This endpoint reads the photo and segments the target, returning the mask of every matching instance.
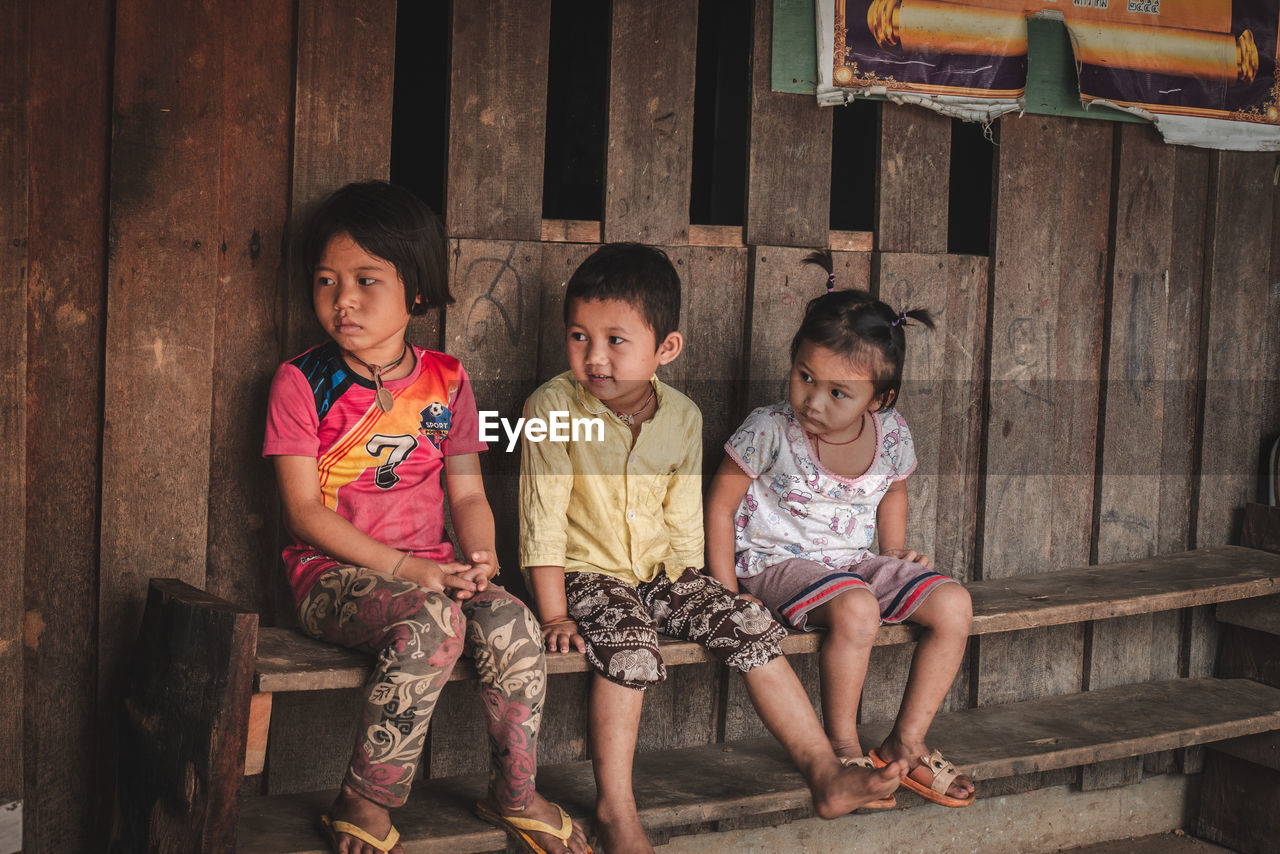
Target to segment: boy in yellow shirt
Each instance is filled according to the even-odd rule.
[[[679,276],[663,251],[637,244],[609,244],[586,259],[569,280],[564,305],[569,370],[538,388],[525,404],[524,418],[603,419],[604,432],[596,441],[523,441],[520,489],[521,563],[528,575],[548,650],[584,652],[595,671],[590,698],[591,751],[597,788],[597,832],[610,854],[653,851],[638,818],[631,782],[633,757],[645,687],[665,680],[657,632],[702,643],[714,657],[741,672],[762,721],[782,743],[809,783],[817,814],[828,819],[882,800],[896,788],[907,764],[899,761],[879,770],[843,766],[836,757],[800,683],[779,648],[786,631],[758,604],[737,596],[700,571],[704,563],[701,478],[701,414],[693,402],[655,377],[657,367],[671,362],[681,353]]]

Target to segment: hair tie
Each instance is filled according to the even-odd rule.
[[[895,327],[906,322],[908,318],[906,310],[903,310],[900,316],[891,322],[891,327]]]
[[[828,274],[827,292],[830,293],[834,291],[835,274],[832,272]]]

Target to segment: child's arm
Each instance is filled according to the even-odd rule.
[[[569,617],[565,587],[565,572],[562,566],[535,566],[528,569],[536,611],[542,625],[542,631],[548,651],[567,652],[574,648],[579,652],[586,652],[585,640],[578,631],[577,623]]]
[[[274,457],[286,525],[297,538],[341,562],[390,574],[399,566],[397,575],[434,591],[447,592],[465,599],[477,589],[472,581],[458,574],[466,565],[455,563],[441,564],[428,559],[409,556],[367,535],[338,514],[324,505],[314,458],[283,455]]]
[[[908,497],[904,478],[893,482],[880,502],[876,512],[878,541],[881,554],[918,563],[927,568],[932,568],[932,562],[927,556],[905,548]]]
[[[453,526],[461,551],[462,562],[471,566],[458,575],[472,582],[478,592],[487,588],[489,581],[498,573],[495,542],[495,528],[492,510],[486,495],[477,453],[469,453],[444,457],[445,483]]]
[[[706,500],[705,519],[706,543],[706,565],[712,576],[729,590],[744,598],[757,602],[756,598],[739,590],[735,567],[735,514],[752,480],[727,454],[716,472]]]

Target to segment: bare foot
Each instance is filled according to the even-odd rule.
[[[909,763],[911,777],[919,783],[927,787],[931,785],[933,778],[933,772],[922,764],[922,758],[930,755],[931,751],[924,743],[909,745],[891,737],[884,742],[874,753],[886,762],[901,758]],[[945,794],[950,797],[959,800],[969,800],[975,791],[974,781],[967,775],[960,774],[952,781]]]
[[[862,757],[864,754],[859,742],[855,739],[847,741],[838,741],[832,740],[831,745],[837,757],[842,760],[847,759],[856,759]]]
[[[543,850],[557,854],[568,852],[572,854],[586,854],[592,850],[580,825],[575,821],[568,841],[563,842],[553,834],[524,830]],[[517,817],[535,820],[559,829],[563,821],[559,808],[535,792],[531,803],[523,810],[503,810],[503,815],[509,818]]]
[[[844,766],[837,762],[832,770],[816,776],[810,785],[817,815],[825,819],[833,818],[844,815],[866,804],[880,799],[890,794],[898,787],[901,776],[908,770],[905,761],[898,761],[876,770]]]
[[[595,830],[602,848],[605,854],[653,854],[653,848],[634,809],[613,811],[603,809],[598,803]]]
[[[345,821],[357,826],[376,839],[385,839],[392,826],[390,815],[387,809],[360,796],[344,785],[341,791],[331,808],[329,814],[332,821]],[[380,854],[378,849],[347,834],[335,831],[333,835],[336,854]],[[391,850],[392,854],[403,854],[403,847],[397,843]]]

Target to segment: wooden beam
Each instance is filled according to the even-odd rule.
[[[537,241],[541,236],[548,59],[551,9],[551,0],[494,0],[484,3],[452,3],[450,101],[446,204],[448,234],[455,237]]]
[[[697,0],[613,0],[609,70],[608,136],[606,157],[603,232],[605,242],[635,241],[656,245],[682,245],[688,242],[691,183],[694,92],[698,6]]]

